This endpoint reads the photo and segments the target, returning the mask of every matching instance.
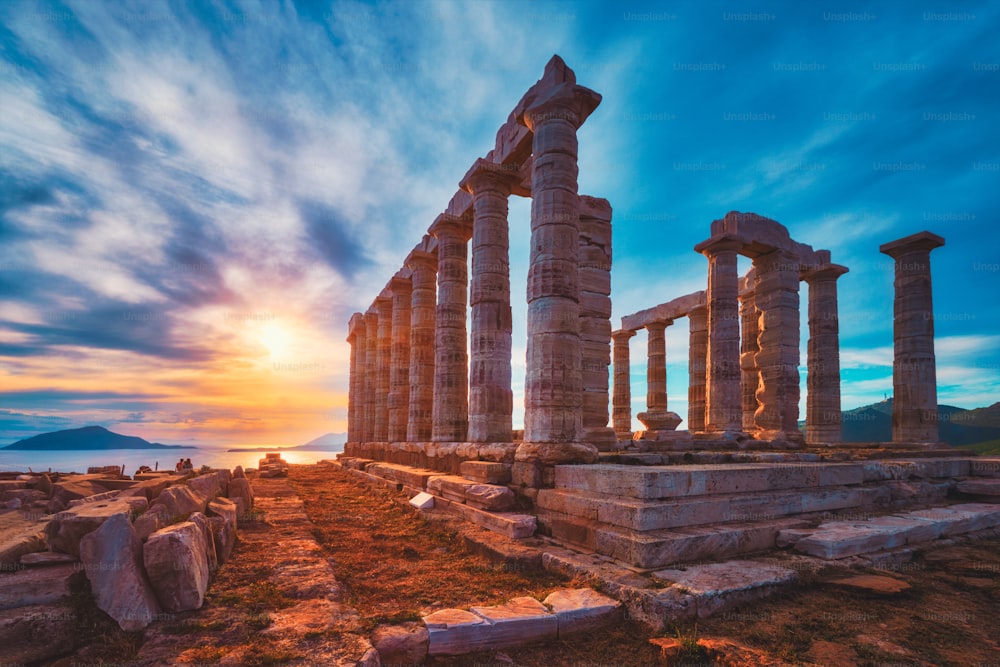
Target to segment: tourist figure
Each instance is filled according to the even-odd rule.
[[[193,464],[190,458],[188,458],[184,460],[183,467],[185,469],[193,469]]]
[[[175,470],[179,472],[183,470],[185,465],[185,461],[182,457],[177,463],[175,466]]]

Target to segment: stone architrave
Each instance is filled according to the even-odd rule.
[[[527,368],[525,384],[525,443],[576,443],[582,431],[582,362],[579,314],[579,205],[577,175],[577,130],[600,102],[600,95],[576,84],[574,74],[557,58],[552,58],[542,79],[554,83],[526,99],[516,119],[531,129],[533,155],[530,257],[527,290]],[[535,448],[531,448],[540,459],[546,457]]]
[[[406,261],[406,267],[411,271],[412,289],[410,337],[409,409],[406,440],[412,442],[429,442],[432,436],[434,395],[437,258],[436,253],[413,250]]]
[[[361,442],[364,430],[363,426],[365,405],[365,361],[366,347],[364,317],[361,313],[354,313],[350,319],[348,341],[351,347],[348,411],[348,442]]]
[[[810,444],[827,444],[842,442],[842,422],[840,381],[837,279],[849,270],[845,267],[831,264],[808,272],[804,277],[808,285],[808,316],[809,336],[807,352],[807,379],[806,442]]]
[[[512,318],[510,300],[508,200],[512,189],[520,180],[517,166],[496,164],[479,158],[460,182],[460,187],[473,196],[472,265],[470,297],[471,310],[469,411],[468,440],[472,442],[512,442],[513,396],[511,386]]]
[[[688,408],[688,421],[687,426],[690,433],[699,433],[705,431],[706,387],[707,379],[708,331],[707,306],[697,306],[688,313],[689,327],[689,365]]]
[[[741,375],[739,363],[740,347],[740,323],[738,309],[738,278],[737,254],[742,245],[741,241],[728,235],[724,235],[699,244],[695,249],[705,255],[709,262],[708,288],[706,297],[708,316],[708,357],[706,399],[706,432],[741,431],[742,424]]]
[[[365,392],[363,419],[363,429],[361,442],[371,442],[375,440],[376,397],[378,392],[377,380],[378,368],[378,343],[377,339],[378,323],[378,314],[373,305],[365,314],[366,348],[364,372],[365,380],[364,386]]]
[[[895,259],[893,403],[893,443],[935,443],[939,441],[939,433],[936,376],[936,359],[934,347],[934,324],[930,262],[930,251],[945,244],[943,237],[924,231],[880,246],[880,251]]]
[[[798,427],[798,407],[800,394],[799,357],[799,258],[791,252],[779,249],[757,257],[753,260],[756,276],[754,288],[756,307],[760,311],[758,343],[759,350],[754,357],[760,374],[756,397],[759,405],[755,414],[756,436],[762,439],[801,442],[803,437]]]
[[[613,422],[616,435],[619,440],[632,440],[630,357],[629,339],[635,336],[637,332],[630,330],[618,330],[611,335],[614,342],[614,382],[613,405]]]
[[[432,440],[436,442],[466,442],[468,430],[468,363],[466,318],[468,286],[468,244],[472,231],[471,219],[441,213],[429,230],[438,241],[438,302],[436,307],[435,370]]]
[[[756,364],[756,357],[759,351],[758,341],[760,312],[757,308],[754,293],[752,287],[740,295],[740,313],[742,328],[740,364],[741,371],[742,421],[743,430],[749,432],[756,428],[755,415],[758,405],[756,394],[759,382],[759,370]]]
[[[392,315],[392,340],[390,360],[390,386],[388,398],[388,442],[401,442],[407,440],[407,429],[409,413],[409,394],[410,388],[409,375],[411,358],[410,349],[412,283],[410,278],[396,276],[389,282],[393,300]]]
[[[392,319],[393,302],[390,294],[384,293],[374,300],[378,313],[377,358],[376,380],[375,413],[374,423],[375,425],[374,442],[386,442],[388,438],[388,398],[390,387],[392,336]]]
[[[613,428],[609,426],[609,367],[611,363],[611,319],[612,310],[611,295],[612,229],[611,224],[612,210],[608,200],[585,196],[580,196],[579,279],[580,333],[582,353],[583,402],[583,431],[581,439],[603,450],[611,450],[617,439]]]

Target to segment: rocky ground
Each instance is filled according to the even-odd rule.
[[[291,466],[289,478],[255,479],[258,520],[243,524],[234,557],[217,572],[204,608],[156,622],[141,635],[101,625],[105,634],[62,665],[113,662],[120,664],[317,665],[353,664],[371,657],[369,636],[379,624],[408,622],[440,607],[498,603],[520,595],[542,596],[555,589],[584,584],[523,566],[523,561],[499,563],[468,551],[459,531],[467,527],[447,520],[429,522],[407,506],[404,495],[368,486],[336,467]],[[1000,598],[1000,540],[990,540],[930,549],[896,571],[861,571],[833,568],[803,577],[798,584],[767,600],[666,632],[684,648],[668,661],[642,625],[626,620],[616,628],[526,648],[430,660],[429,665],[498,665],[553,666],[690,664],[741,665],[929,665],[1000,665],[1000,619],[995,602]],[[860,573],[874,576],[860,581],[843,582]]]

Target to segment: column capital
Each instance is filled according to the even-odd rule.
[[[576,128],[580,127],[601,102],[603,96],[590,89],[570,82],[566,82],[529,101],[526,108],[520,111],[516,116],[516,121],[534,132],[537,125],[550,120],[567,120]]]
[[[349,331],[347,339],[348,342],[353,342],[358,335],[365,335],[365,318],[363,314],[359,312],[354,312],[349,321]]]
[[[649,332],[657,331],[661,333],[669,326],[673,324],[674,320],[659,320],[646,323],[644,328]]]
[[[387,293],[387,290],[385,290],[377,296],[373,303],[373,307],[378,315],[381,316],[382,312],[387,308],[391,309],[392,305],[392,300],[391,295]]]
[[[412,282],[411,278],[397,275],[391,278],[389,282],[389,287],[394,295],[406,293],[412,291]]]
[[[460,188],[472,195],[482,191],[495,190],[505,196],[509,195],[521,181],[520,165],[504,164],[498,164],[482,158],[478,158],[458,184]]]
[[[810,285],[816,283],[828,281],[835,281],[841,276],[849,272],[848,268],[841,265],[830,264],[813,268],[802,273],[802,279]]]
[[[436,269],[438,264],[437,253],[414,249],[407,257],[404,261],[404,266],[412,271],[418,268],[427,268]]]
[[[924,231],[893,241],[880,245],[880,252],[897,259],[902,256],[910,252],[917,251],[930,251],[945,244],[944,238],[928,231]]]
[[[623,329],[612,332],[611,337],[616,342],[627,341],[638,333],[634,330],[628,329]]]
[[[472,232],[472,220],[471,216],[457,216],[445,213],[439,214],[429,229],[430,233],[439,240],[446,238],[455,238],[462,241],[467,241],[471,238]]]
[[[694,250],[708,257],[715,255],[722,252],[737,252],[744,247],[744,243],[738,236],[731,234],[727,234],[719,236],[712,237],[696,245]]]

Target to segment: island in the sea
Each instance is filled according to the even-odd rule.
[[[347,433],[327,433],[312,440],[304,444],[296,446],[267,446],[249,447],[228,449],[227,452],[266,452],[314,450],[322,450],[343,451],[343,446],[346,441]]]
[[[88,426],[83,428],[70,429],[41,434],[21,440],[2,448],[10,450],[46,451],[63,450],[76,450],[80,451],[95,450],[138,449],[190,449],[195,447],[189,446],[166,445],[159,443],[152,443],[140,437],[120,435],[100,426]]]

